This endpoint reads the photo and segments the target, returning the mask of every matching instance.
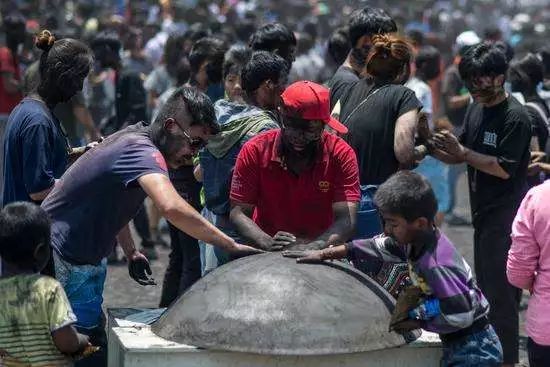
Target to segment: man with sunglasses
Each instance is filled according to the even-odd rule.
[[[529,148],[531,137],[530,121],[526,110],[516,99],[505,92],[504,85],[508,64],[505,55],[498,47],[488,44],[479,44],[470,48],[459,63],[459,72],[474,101],[467,109],[463,131],[457,139],[451,132],[442,132],[435,135],[433,155],[447,163],[467,163],[471,208],[474,230],[474,263],[477,280],[491,307],[489,317],[502,343],[504,355],[504,366],[511,366],[518,361],[518,309],[521,292],[507,282],[506,261],[511,244],[510,231],[515,214],[527,190],[527,169],[530,157]]]
[[[140,123],[128,127],[108,137],[95,148],[86,153],[68,169],[42,205],[52,220],[51,233],[56,277],[75,280],[65,284],[66,293],[75,313],[79,319],[77,326],[86,328],[88,335],[100,335],[97,340],[104,340],[104,332],[101,307],[103,286],[106,274],[106,263],[103,259],[112,251],[116,238],[127,256],[130,276],[141,285],[155,285],[147,258],[135,248],[127,224],[136,214],[146,197],[150,197],[162,216],[179,229],[194,237],[239,255],[254,253],[259,251],[237,243],[208,222],[178,194],[168,177],[168,168],[177,169],[195,154],[206,142],[210,135],[217,132],[213,105],[206,95],[191,87],[183,87],[176,90],[161,109],[156,119],[150,126]]]
[[[288,247],[310,249],[317,249],[348,240],[353,233],[357,207],[360,197],[357,159],[351,147],[340,138],[324,130],[327,125],[338,133],[347,133],[346,127],[329,115],[329,90],[313,82],[301,81],[289,86],[281,95],[281,129],[271,130],[252,139],[245,144],[239,154],[232,179],[231,194],[232,207],[230,218],[240,235],[260,249],[274,251]]]

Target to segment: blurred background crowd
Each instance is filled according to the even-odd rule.
[[[506,44],[510,53],[515,52],[516,56],[539,50],[550,34],[550,3],[546,0],[423,0],[412,1],[382,0],[363,1],[349,0],[110,0],[3,0],[0,10],[2,19],[14,14],[24,18],[24,42],[17,46],[19,72],[22,76],[39,55],[39,50],[33,47],[33,37],[41,29],[50,29],[58,38],[65,37],[75,38],[91,42],[100,31],[116,31],[122,44],[121,54],[123,70],[139,72],[148,94],[145,112],[148,120],[154,112],[156,99],[173,84],[177,84],[177,71],[173,60],[178,60],[180,52],[188,53],[194,41],[208,35],[222,39],[227,45],[248,44],[249,38],[260,25],[270,22],[281,22],[294,32],[298,41],[295,60],[290,80],[306,79],[322,82],[327,81],[346,57],[350,47],[347,40],[345,27],[349,15],[353,10],[366,5],[385,8],[395,20],[401,33],[405,33],[417,46],[434,45],[442,55],[442,69],[451,63],[456,50],[455,40],[459,34],[470,29],[481,38],[501,41]],[[114,73],[98,64],[86,83],[83,93],[75,96],[72,111],[66,111],[60,119],[64,124],[72,143],[77,144],[95,138],[113,115],[115,102]],[[174,42],[166,42],[173,35],[180,35],[175,43],[182,42],[183,48],[174,47]],[[3,31],[16,31],[11,24],[2,24]],[[167,72],[152,73],[165,64]],[[90,114],[80,111],[79,105],[88,107]]]

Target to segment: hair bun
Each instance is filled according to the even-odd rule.
[[[36,47],[46,52],[50,50],[53,45],[55,41],[55,38],[52,33],[48,30],[43,30],[43,31],[39,33],[36,37],[35,42]]]

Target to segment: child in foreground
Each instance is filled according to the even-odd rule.
[[[0,366],[71,366],[73,360],[67,356],[80,353],[89,345],[87,337],[77,333],[72,325],[76,320],[63,288],[57,280],[38,274],[48,262],[50,254],[50,224],[46,213],[39,207],[33,204],[24,202],[17,202],[8,205],[0,211],[0,256],[3,260],[0,278]]]
[[[408,321],[398,331],[404,331],[419,327],[439,334],[443,345],[442,366],[499,366],[502,362],[502,348],[499,340],[488,319],[489,304],[477,286],[469,266],[446,236],[435,227],[434,220],[437,210],[437,202],[433,191],[426,179],[415,173],[407,171],[401,171],[391,177],[380,186],[375,196],[375,202],[381,213],[384,223],[385,236],[358,240],[338,246],[321,250],[309,251],[284,251],[283,256],[296,257],[298,262],[313,263],[325,260],[347,258],[356,265],[362,262],[376,261],[401,262],[405,256],[409,266],[410,277],[414,286],[420,288],[421,297],[416,306],[408,311]]]

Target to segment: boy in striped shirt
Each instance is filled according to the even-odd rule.
[[[395,262],[407,261],[412,284],[420,289],[422,294],[420,303],[408,312],[409,317],[407,329],[420,327],[439,334],[443,345],[442,366],[499,366],[502,362],[502,350],[500,342],[488,320],[489,304],[477,286],[469,266],[450,241],[434,224],[434,218],[437,211],[437,201],[433,191],[426,179],[415,173],[401,170],[380,186],[375,196],[375,201],[381,213],[384,223],[384,235],[370,239],[356,240],[346,244],[322,250],[301,252],[287,251],[282,254],[291,257],[298,257],[298,262],[312,263],[330,259],[348,258],[357,268],[362,268],[361,263],[374,261]],[[400,331],[407,331],[401,327]]]
[[[15,366],[37,367],[44,366],[72,366],[72,359],[68,356],[82,352],[89,344],[87,336],[77,333],[72,325],[76,320],[63,288],[57,280],[38,274],[47,263],[50,255],[50,225],[47,214],[39,207],[31,203],[23,202],[16,202],[8,205],[0,211],[0,255],[3,261],[3,266],[0,275],[0,366],[6,367]]]

